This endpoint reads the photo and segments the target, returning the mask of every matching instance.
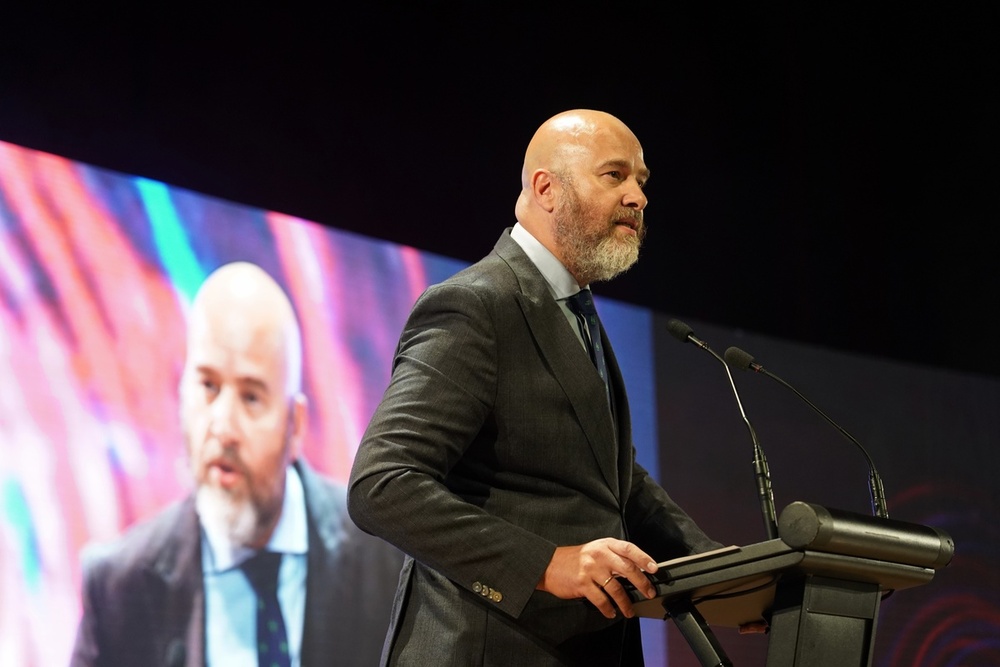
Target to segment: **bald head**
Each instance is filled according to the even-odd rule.
[[[557,173],[565,171],[567,164],[586,155],[600,135],[609,133],[630,138],[637,146],[639,142],[629,128],[614,116],[605,112],[585,109],[579,109],[562,112],[550,118],[541,125],[533,136],[526,150],[522,173],[522,189],[530,187],[531,175],[538,169],[550,170]]]
[[[188,325],[188,342],[189,354],[194,348],[193,343],[208,337],[225,342],[227,348],[236,353],[253,355],[259,363],[272,367],[281,379],[281,388],[287,398],[301,391],[302,352],[299,327],[292,305],[287,296],[274,279],[259,267],[247,262],[237,262],[225,265],[216,270],[204,281],[193,302]]]

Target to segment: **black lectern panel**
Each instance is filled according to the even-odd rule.
[[[774,588],[779,573],[801,563],[804,553],[793,549],[779,539],[741,547],[732,546],[716,551],[662,563],[657,574],[651,577],[658,593],[654,599],[647,600],[629,586],[634,608],[639,616],[663,619],[667,617],[663,604],[663,600],[679,597],[689,598],[708,622],[712,625],[735,627],[751,621],[761,620],[763,611],[769,608],[774,596]]]
[[[735,546],[662,563],[658,572],[650,577],[656,587],[657,597],[647,601],[624,580],[639,616],[664,619],[683,615],[687,634],[709,634],[709,641],[687,638],[705,665],[728,665],[728,659],[718,653],[708,625],[735,627],[764,620],[771,626],[767,667],[846,667],[870,665],[881,598],[887,592],[930,583],[936,570],[948,564],[955,552],[952,537],[935,528],[877,517],[870,517],[796,501],[785,508],[778,520],[779,538],[741,547]],[[694,624],[686,617],[695,616]]]

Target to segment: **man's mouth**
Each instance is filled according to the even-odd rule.
[[[638,234],[640,228],[641,222],[633,218],[625,218],[616,220],[614,224],[620,227],[624,227],[630,230],[634,234]]]
[[[226,489],[233,487],[239,482],[242,477],[242,471],[238,466],[231,462],[223,459],[217,459],[210,462],[208,466],[208,479],[216,485]]]

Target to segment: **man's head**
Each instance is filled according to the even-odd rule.
[[[277,283],[256,265],[240,262],[220,267],[207,278],[193,301],[188,324],[187,354],[180,384],[181,422],[187,446],[190,469],[197,487],[198,514],[204,523],[228,534],[234,543],[259,548],[267,542],[280,515],[284,494],[286,468],[299,454],[306,423],[306,403],[301,391],[302,358],[300,333],[292,305]]]
[[[642,213],[648,201],[641,190],[649,176],[638,139],[620,120],[604,112],[583,109],[564,112],[549,119],[536,131],[527,148],[522,173],[522,190],[515,208],[516,218],[564,264],[580,285],[612,278],[635,264],[646,231]]]

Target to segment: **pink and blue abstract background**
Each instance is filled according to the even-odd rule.
[[[306,365],[304,383],[312,406],[305,457],[327,475],[346,481],[358,442],[389,378],[393,350],[410,306],[426,285],[446,278],[464,265],[459,262],[279,214],[231,203],[145,179],[103,171],[59,157],[0,142],[0,665],[59,665],[67,663],[79,614],[79,553],[88,542],[108,540],[187,492],[176,390],[183,358],[186,309],[203,279],[216,267],[236,259],[255,262],[274,276],[289,294],[301,319]],[[649,331],[647,311],[611,303],[617,325]],[[651,387],[651,370],[637,366],[637,381]],[[634,350],[648,359],[649,334]],[[638,427],[649,430],[653,417],[649,409]],[[648,450],[656,452],[653,437],[644,437]]]
[[[358,442],[389,378],[393,349],[410,306],[423,289],[463,267],[458,261],[298,219],[0,142],[0,664],[30,667],[67,664],[80,611],[80,551],[91,542],[108,540],[187,492],[176,389],[184,353],[184,325],[187,308],[203,277],[227,261],[255,262],[274,276],[290,295],[302,322],[306,364],[305,383],[312,407],[305,455],[316,467],[337,479],[346,480]],[[945,529],[957,540],[956,559],[927,586],[898,593],[884,601],[878,629],[877,665],[898,667],[1000,664],[1000,583],[996,516],[1000,467],[1000,381],[840,354],[689,321],[705,340],[730,341],[748,350],[819,402],[869,446],[884,478],[892,516]],[[743,544],[764,540],[752,483],[748,439],[721,370],[691,346],[680,346],[665,334],[665,315],[598,296],[598,306],[627,380],[639,458],[710,533],[726,543]],[[864,466],[856,452],[795,399],[760,378],[736,378],[769,456],[779,509],[792,500],[806,500],[854,511],[867,512]],[[690,651],[669,624],[643,622],[648,665],[696,665]],[[719,635],[735,664],[763,664],[767,637]]]

